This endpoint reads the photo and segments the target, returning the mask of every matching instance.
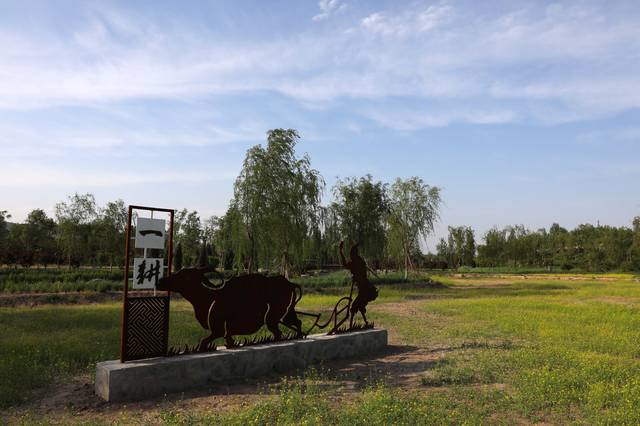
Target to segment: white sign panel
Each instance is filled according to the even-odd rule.
[[[159,279],[163,277],[163,258],[134,258],[133,283],[133,289],[155,289]]]
[[[165,220],[161,219],[142,218],[138,218],[137,221],[135,239],[135,247],[138,248],[161,249],[165,249]]]

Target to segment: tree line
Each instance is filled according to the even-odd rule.
[[[575,269],[592,272],[621,271],[640,271],[640,217],[635,217],[630,227],[618,227],[582,224],[572,230],[568,230],[555,223],[548,230],[544,228],[532,231],[522,225],[508,226],[502,229],[492,228],[483,235],[483,244],[476,245],[474,231],[468,226],[448,227],[448,237],[441,239],[437,246],[437,254],[425,257],[425,267],[457,268],[463,266],[476,267],[541,267],[550,270],[560,270],[569,271]]]
[[[275,129],[267,132],[267,145],[256,145],[248,150],[241,171],[234,184],[234,195],[224,215],[201,219],[196,211],[180,210],[175,213],[174,266],[210,265],[239,272],[265,270],[287,274],[339,264],[337,246],[339,241],[358,242],[360,251],[374,268],[404,268],[405,272],[421,262],[420,241],[433,231],[441,201],[439,188],[426,184],[421,178],[397,179],[391,183],[376,182],[370,175],[339,180],[332,189],[335,200],[326,206],[321,203],[325,185],[324,178],[312,167],[309,155],[297,156],[295,149],[300,137],[294,129]],[[126,204],[121,200],[109,202],[104,206],[97,206],[93,194],[75,194],[55,205],[55,218],[50,218],[41,208],[31,211],[23,224],[8,224],[10,217],[7,211],[0,211],[0,263],[27,266],[37,264],[110,266],[123,264],[123,245],[127,216]]]
[[[550,228],[531,231],[521,225],[491,229],[483,235],[481,244],[476,242],[475,231],[467,226],[449,227],[448,237],[440,240],[434,254],[422,254],[421,243],[432,231],[439,217],[441,195],[438,187],[428,185],[420,178],[397,179],[389,183],[376,180],[370,175],[339,179],[331,189],[333,201],[322,205],[325,182],[308,155],[298,156],[295,149],[300,137],[294,129],[275,129],[268,132],[266,144],[254,146],[247,151],[241,170],[234,184],[233,197],[224,215],[201,218],[197,211],[180,210],[175,213],[174,267],[211,265],[240,273],[267,270],[284,274],[339,265],[337,245],[341,241],[358,242],[360,253],[373,269],[402,269],[406,272],[413,268],[445,269],[463,267],[544,267],[550,269],[598,271],[623,270],[640,270],[640,217],[634,218],[632,228],[584,225],[569,231],[554,223]],[[128,210],[121,199],[97,207],[93,194],[74,194],[55,206],[55,217],[51,218],[41,209],[31,211],[23,224],[9,224],[10,214],[0,210],[0,263],[15,265],[119,266],[123,264],[123,244]]]

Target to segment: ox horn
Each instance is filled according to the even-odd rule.
[[[224,276],[212,266],[208,266],[206,267],[198,268],[199,271],[202,272],[202,283],[206,286],[212,288],[218,288],[224,285]],[[206,273],[214,273],[218,276],[220,280],[220,284],[212,284],[204,274]]]

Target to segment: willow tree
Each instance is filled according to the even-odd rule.
[[[8,245],[8,237],[9,233],[6,219],[11,218],[11,215],[5,210],[0,210],[0,263],[3,262],[8,250],[7,251]]]
[[[88,258],[88,253],[90,253],[91,225],[98,217],[98,213],[94,195],[89,193],[83,194],[76,193],[72,196],[69,196],[67,202],[61,202],[56,204],[55,209],[59,232],[58,236],[60,245],[69,265],[73,265],[79,266],[80,262]]]
[[[295,147],[299,139],[298,131],[291,129],[275,129],[267,132],[267,146],[256,145],[248,150],[240,173],[234,185],[234,199],[244,224],[243,231],[248,242],[247,261],[249,272],[256,271],[258,258],[270,263],[275,263],[286,277],[293,262],[301,260],[303,242],[317,223],[321,194],[324,183],[318,171],[312,168],[307,154],[298,159],[295,154]]]
[[[411,254],[420,252],[419,242],[421,238],[426,238],[433,230],[435,222],[438,220],[441,201],[439,188],[427,185],[419,177],[413,177],[403,181],[399,178],[392,184],[389,191],[388,240],[390,254],[403,258],[404,262],[404,278],[408,278],[408,270],[411,264]]]
[[[383,254],[385,245],[385,219],[388,209],[386,196],[387,186],[381,182],[374,182],[371,175],[367,175],[359,179],[351,178],[338,181],[333,189],[335,201],[332,206],[338,218],[341,238],[359,243],[360,254],[378,264]]]

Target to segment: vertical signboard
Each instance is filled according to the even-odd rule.
[[[165,246],[166,221],[162,219],[146,218],[138,217],[136,222],[135,239],[135,249],[143,249],[143,257],[138,257],[134,258],[133,271],[133,289],[155,289],[160,278],[164,276],[164,258],[147,258],[147,249],[164,250]]]
[[[139,217],[136,223],[135,244],[135,248],[152,249],[165,249],[165,220],[161,219],[145,218]]]
[[[132,360],[166,355],[168,340],[169,308],[169,292],[161,292],[157,296],[155,290],[160,279],[171,274],[173,243],[174,210],[151,207],[129,206],[125,246],[125,265],[121,344],[121,362]],[[167,219],[153,218],[154,214],[169,215],[169,226],[167,231]],[[149,212],[151,217],[140,217],[140,211]],[[130,295],[129,288],[140,292]],[[153,292],[144,292],[144,290],[153,290]],[[138,212],[134,218],[134,210]]]
[[[164,259],[160,258],[134,258],[133,269],[133,289],[156,289],[159,279],[163,277],[164,268],[163,265]]]

